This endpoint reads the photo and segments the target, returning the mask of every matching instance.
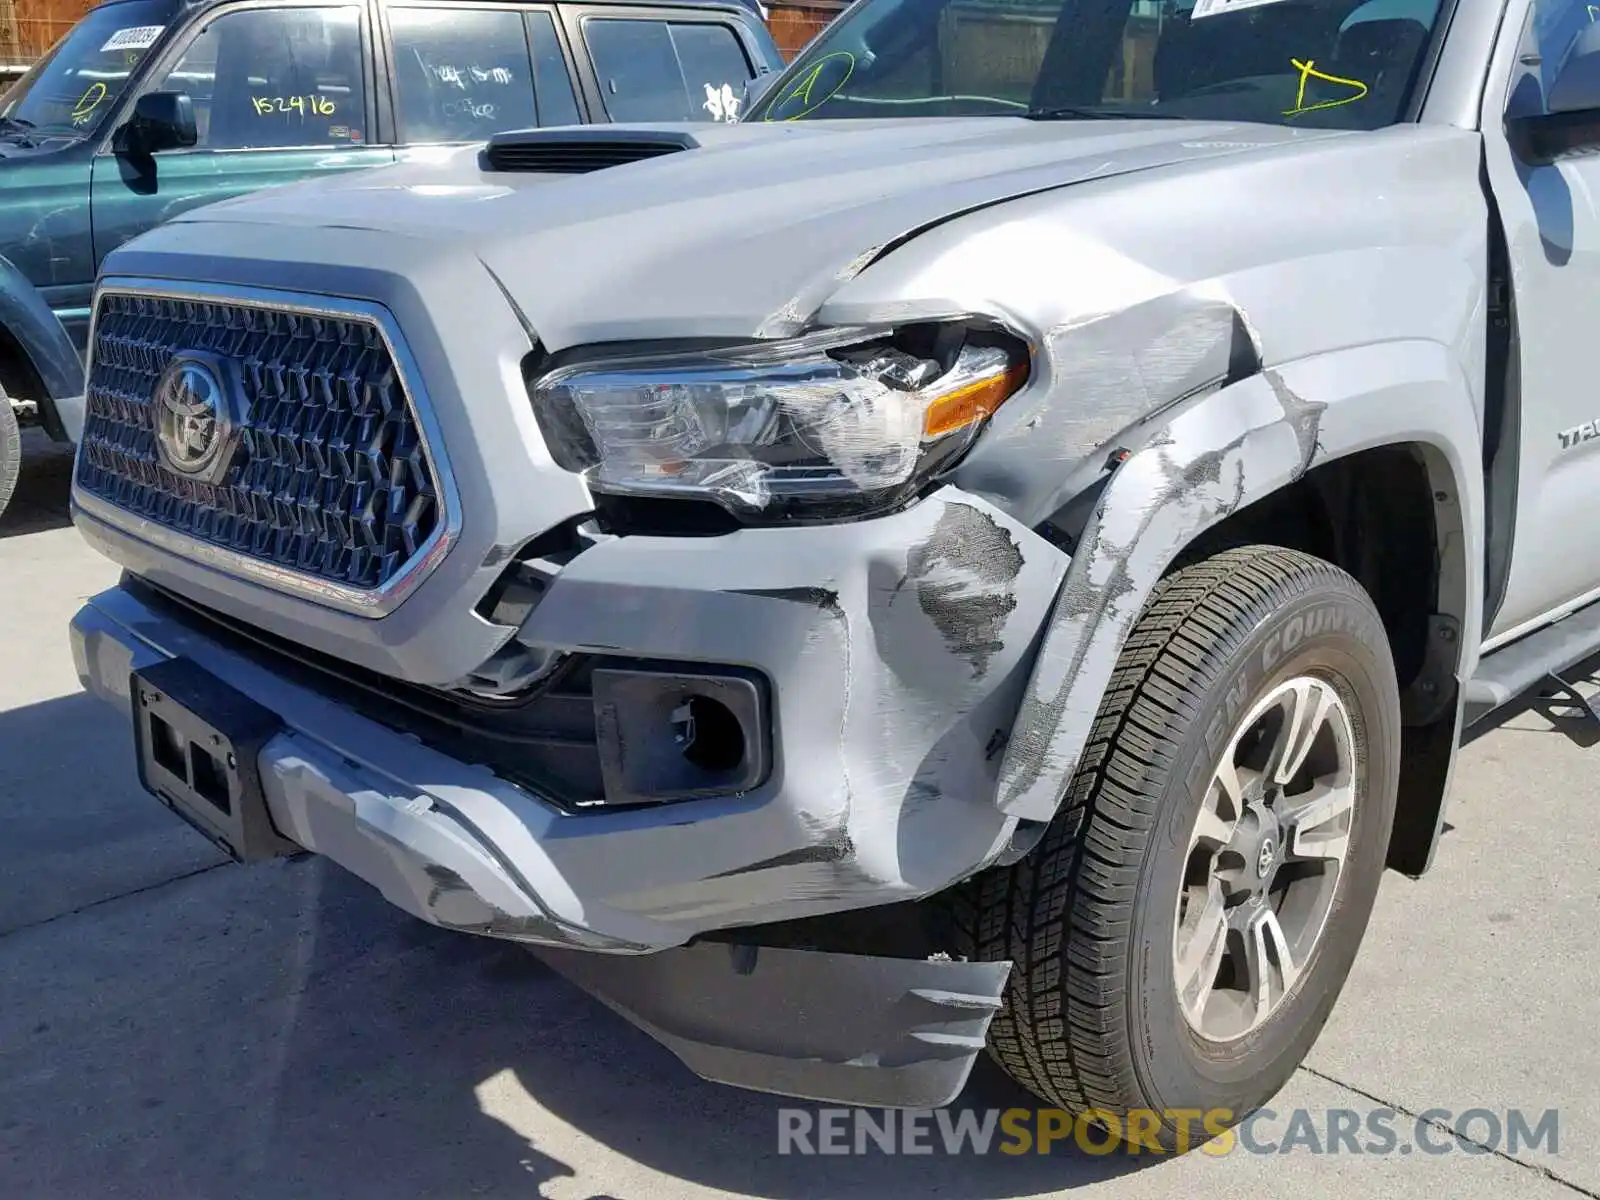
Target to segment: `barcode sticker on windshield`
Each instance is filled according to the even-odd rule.
[[[1245,9],[1283,2],[1283,0],[1195,0],[1195,5],[1191,15],[1191,21]]]
[[[143,50],[149,48],[160,38],[165,26],[152,26],[130,27],[119,30],[110,37],[101,48],[101,53],[119,50]]]

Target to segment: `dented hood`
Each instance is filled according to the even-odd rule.
[[[943,220],[1018,196],[1198,159],[1263,151],[1294,141],[1334,135],[1259,126],[1162,120],[1038,122],[1004,118],[652,127],[688,131],[698,145],[682,152],[574,176],[484,171],[476,147],[270,191],[193,210],[176,222],[273,224],[358,229],[446,244],[481,260],[549,350],[587,342],[666,336],[732,338],[782,336],[799,328],[831,292],[895,243]],[[292,261],[296,240],[284,237],[282,254]]]

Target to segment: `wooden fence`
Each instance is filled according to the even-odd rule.
[[[93,0],[0,0],[0,64],[23,67],[47,51],[59,37],[66,33],[92,5]]]

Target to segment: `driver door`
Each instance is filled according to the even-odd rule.
[[[1568,47],[1600,14],[1600,7],[1585,0],[1531,0],[1512,6],[1492,79],[1506,81],[1486,90],[1483,120],[1487,172],[1507,237],[1516,308],[1519,410],[1515,439],[1504,448],[1512,471],[1490,478],[1491,547],[1509,542],[1509,574],[1486,643],[1491,649],[1594,599],[1600,579],[1600,542],[1591,533],[1596,478],[1600,478],[1600,439],[1582,439],[1571,434],[1600,418],[1589,348],[1600,291],[1600,156],[1572,155],[1544,165],[1522,161],[1501,131],[1506,117],[1542,114],[1547,90]],[[1489,601],[1493,605],[1496,580],[1491,579]]]
[[[393,162],[393,149],[368,145],[374,127],[372,62],[365,4],[305,1],[290,4],[226,8],[203,21],[147,78],[142,91],[184,91],[192,98],[198,134],[197,145],[141,157],[116,152],[110,144],[94,160],[91,189],[96,271],[110,250],[181,212],[268,186]]]

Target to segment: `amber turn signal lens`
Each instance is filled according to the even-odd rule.
[[[929,405],[924,417],[924,436],[931,439],[944,435],[990,417],[1012,395],[1021,388],[1028,378],[1028,367],[1025,362],[1014,364],[999,374],[977,380],[938,398]]]

